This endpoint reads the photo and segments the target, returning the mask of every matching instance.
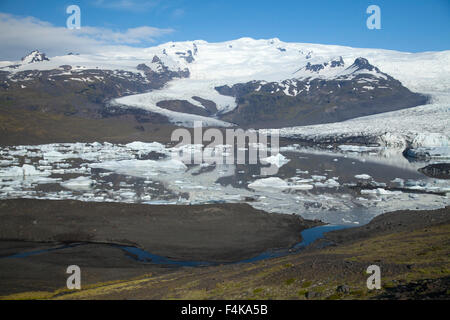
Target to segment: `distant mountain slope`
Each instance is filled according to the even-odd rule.
[[[17,111],[38,112],[40,117],[47,114],[90,119],[116,118],[125,116],[135,118],[135,126],[141,129],[143,123],[170,123],[189,127],[198,119],[211,126],[228,126],[235,124],[246,127],[280,127],[333,122],[425,104],[426,96],[417,93],[431,94],[450,91],[450,51],[418,53],[414,54],[380,49],[363,49],[339,46],[283,42],[277,39],[259,40],[243,38],[216,44],[203,41],[171,42],[149,48],[129,48],[125,51],[106,51],[100,54],[90,55],[72,53],[62,56],[48,57],[36,49],[21,60],[0,62],[0,113],[8,111],[8,120]]]
[[[332,122],[425,104],[427,100],[425,96],[411,92],[427,93],[450,90],[450,51],[413,54],[379,49],[364,49],[336,46],[281,42],[277,39],[262,40],[242,39],[220,43],[209,43],[201,41],[169,43],[153,48],[189,69],[191,76],[187,79],[175,79],[160,90],[113,100],[112,105],[128,106],[166,115],[171,122],[190,126],[192,122],[187,114],[199,114],[248,127],[278,127]],[[194,97],[209,101],[213,108],[208,109]],[[189,56],[188,62],[181,56]]]
[[[291,79],[279,82],[252,81],[247,83],[216,87],[221,94],[237,97],[238,108],[220,117],[224,120],[246,127],[269,128],[317,124],[342,121],[362,116],[392,111],[424,104],[428,101],[425,96],[412,92],[403,86],[399,81],[384,73],[372,65],[364,58],[357,58],[352,65],[346,68],[341,56],[341,59],[314,65],[308,64],[300,71],[314,73],[326,70],[333,74],[325,79],[309,77],[302,79]]]

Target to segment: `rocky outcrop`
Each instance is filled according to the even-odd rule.
[[[290,79],[280,82],[255,81],[215,87],[220,94],[236,97],[238,107],[231,112],[222,116],[222,120],[228,121],[242,126],[260,128],[297,126],[336,122],[347,120],[353,118],[412,107],[427,103],[428,97],[412,92],[401,84],[398,80],[382,72],[376,67],[372,65],[364,58],[357,58],[352,65],[344,69],[344,61],[340,58],[321,64],[307,64],[305,69],[315,73],[325,68],[338,68],[342,69],[332,77],[324,78],[306,78]]]
[[[25,64],[35,63],[37,62],[50,61],[50,59],[46,57],[45,53],[42,53],[37,50],[35,50],[33,51],[21,59],[21,61]]]

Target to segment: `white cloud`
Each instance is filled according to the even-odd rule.
[[[69,52],[86,53],[93,53],[105,50],[105,47],[111,46],[144,45],[155,41],[155,39],[174,31],[171,29],[163,29],[147,26],[131,28],[123,32],[111,30],[112,29],[84,26],[77,30],[70,30],[64,27],[56,27],[47,22],[31,17],[19,17],[8,14],[0,13],[0,41],[1,45],[0,50],[0,59],[16,60],[32,50],[37,49],[46,53],[51,56],[65,54]]]
[[[147,42],[154,42],[154,39],[163,35],[169,34],[174,31],[171,29],[161,29],[153,27],[145,26],[140,27],[127,29],[125,32],[116,32],[110,29],[94,27],[83,27],[79,30],[73,30],[72,34],[82,37],[96,40],[102,43],[109,44],[119,44],[123,45],[132,44],[141,44]]]

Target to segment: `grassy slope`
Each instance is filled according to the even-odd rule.
[[[306,299],[311,296],[315,299],[370,299],[386,293],[399,285],[410,284],[422,279],[438,279],[450,276],[450,223],[418,229],[412,232],[402,232],[379,236],[345,245],[316,250],[310,250],[302,253],[250,264],[180,269],[172,273],[159,276],[146,275],[139,278],[91,285],[78,292],[69,292],[65,289],[52,292],[32,292],[3,297],[9,299],[121,299],[125,298],[140,299]],[[364,270],[373,263],[381,266],[382,290],[369,291],[366,286],[367,275]],[[336,291],[337,286],[346,284],[350,287],[350,293],[340,293]],[[449,288],[444,288],[444,295],[450,296]]]
[[[61,114],[45,113],[38,111],[20,110],[15,110],[3,106],[0,110],[0,145],[41,144],[41,143],[74,142],[85,142],[104,141],[120,143],[134,141],[155,141],[170,142],[170,135],[174,128],[174,126],[168,124],[138,123],[134,117],[130,115],[100,119],[90,119],[74,116],[68,116]]]
[[[151,141],[169,141],[171,132],[176,128],[169,124],[164,117],[153,115],[147,115],[143,121],[131,114],[104,117],[103,113],[105,101],[121,96],[129,89],[142,93],[149,90],[134,81],[127,81],[104,75],[107,80],[87,83],[69,80],[72,76],[60,76],[58,81],[49,81],[46,75],[24,83],[26,88],[21,88],[22,82],[9,82],[9,87],[0,87],[0,145],[40,144],[62,142],[83,142],[106,141],[110,142]]]

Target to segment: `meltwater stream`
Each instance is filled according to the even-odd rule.
[[[302,241],[290,248],[278,250],[272,250],[266,251],[254,257],[248,259],[232,262],[232,264],[236,264],[249,263],[271,258],[281,257],[299,251],[315,241],[322,238],[326,232],[353,227],[350,225],[324,225],[307,229],[301,232],[302,237]],[[150,253],[140,248],[120,245],[110,245],[119,248],[129,254],[130,258],[140,262],[159,265],[178,266],[185,266],[192,267],[218,265],[220,263],[204,261],[182,261],[170,259],[166,257]],[[75,243],[73,244],[65,245],[54,248],[18,253],[13,255],[0,258],[25,258],[31,256],[83,245],[86,243]]]

